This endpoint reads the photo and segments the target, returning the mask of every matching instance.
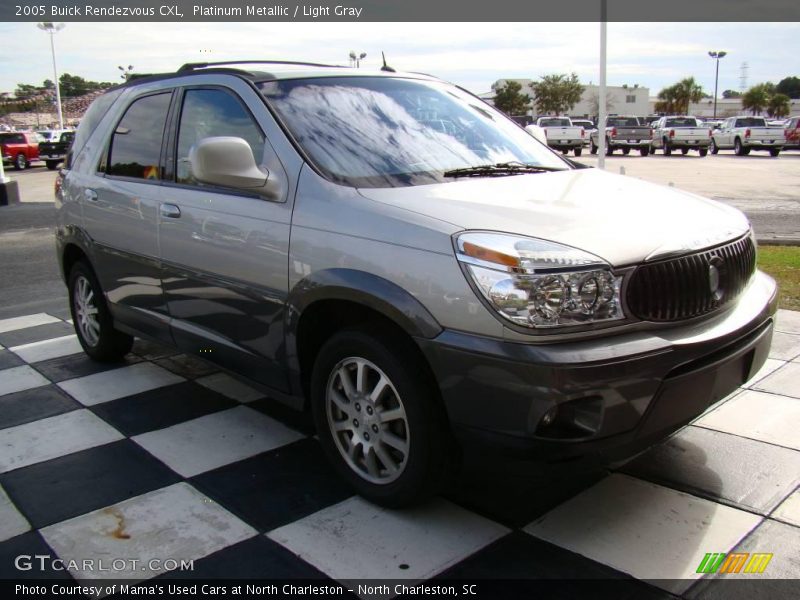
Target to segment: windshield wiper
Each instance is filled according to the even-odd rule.
[[[443,177],[495,176],[502,176],[542,172],[561,171],[566,169],[538,165],[513,161],[509,162],[474,166],[454,169],[443,172]]]

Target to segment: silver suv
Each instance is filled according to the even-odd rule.
[[[290,63],[187,64],[176,72],[133,80],[97,99],[82,121],[61,176],[58,203],[57,248],[78,337],[87,354],[99,361],[117,360],[130,350],[134,335],[159,341],[212,361],[299,410],[311,410],[324,449],[336,468],[364,497],[388,505],[405,505],[435,492],[454,468],[460,447],[549,459],[591,454],[611,458],[642,449],[690,421],[754,374],[765,361],[772,335],[776,290],[773,280],[755,269],[756,250],[749,223],[738,210],[691,194],[583,167],[553,152],[499,112],[464,90],[428,76]]]

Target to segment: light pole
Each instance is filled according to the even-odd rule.
[[[128,80],[131,74],[133,69],[133,65],[128,65],[127,68],[126,68],[122,66],[118,66],[118,69],[122,71],[123,72],[121,76],[122,79],[126,81]]]
[[[360,68],[360,61],[364,59],[367,55],[364,51],[357,55],[354,51],[350,51],[349,56],[352,66],[356,68]]]
[[[715,86],[714,101],[713,118],[716,119],[717,105],[718,76],[719,72],[719,61],[728,53],[724,51],[709,51],[708,54],[713,60],[714,58],[716,63],[715,78]]]
[[[54,37],[57,32],[64,28],[64,23],[43,22],[37,24],[37,27],[50,35],[52,57],[54,73],[54,80],[56,92],[57,114],[58,112],[59,129],[64,129],[60,91],[60,87],[56,62],[56,56],[54,42]]]

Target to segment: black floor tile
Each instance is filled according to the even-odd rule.
[[[265,453],[197,476],[191,480],[198,489],[233,512],[259,530],[265,532],[302,518],[312,513],[352,496],[353,492],[334,471],[325,458],[317,441],[309,438],[271,452]]]
[[[35,528],[39,528],[65,520],[180,481],[180,477],[132,441],[123,440],[8,472],[0,476],[0,483],[16,506]]]
[[[238,406],[237,402],[193,382],[184,382],[177,384],[163,387],[91,407],[92,411],[127,436],[133,436],[167,427],[209,414]]]
[[[674,597],[668,593],[636,580],[621,572],[524,533],[517,530],[469,557],[442,573],[430,582],[453,580],[463,580],[476,583],[479,591],[490,592],[486,597],[587,598],[617,600],[658,600]],[[488,583],[481,584],[481,580],[492,580]],[[508,597],[504,592],[512,593]]]
[[[568,463],[557,465],[546,465],[488,454],[481,457],[474,456],[465,463],[450,485],[442,492],[446,498],[466,508],[512,528],[521,528],[573,496],[601,480],[608,472],[604,468],[575,465]]]
[[[73,326],[64,322],[57,322],[0,333],[0,344],[7,348],[53,338],[61,337],[75,333]]]
[[[178,354],[173,356],[163,358],[153,361],[158,365],[170,371],[187,379],[193,379],[218,372],[219,370],[216,366],[209,362],[196,357],[184,354]]]
[[[157,579],[240,579],[327,579],[327,576],[283,547],[262,535],[259,535],[224,549],[194,562],[194,569],[190,572],[173,571],[160,575]]]
[[[8,350],[0,350],[0,370],[23,365],[26,364],[22,359],[12,352]]]
[[[39,371],[43,375],[54,382],[58,382],[102,372],[141,362],[141,358],[129,353],[123,360],[107,363],[103,363],[92,360],[89,356],[83,353],[79,353],[35,363],[32,367]]]
[[[289,427],[306,435],[315,435],[316,431],[310,411],[300,411],[289,407],[271,398],[263,398],[246,404],[247,406],[283,423]]]
[[[65,570],[55,569],[51,561],[59,558],[49,547],[38,532],[31,531],[0,543],[0,581],[20,580],[60,579],[73,581],[71,575]]]
[[[642,455],[622,468],[622,472],[666,486],[766,515],[800,484],[800,452],[721,432],[690,426]]]
[[[16,426],[64,413],[80,408],[82,406],[54,385],[49,385],[2,396],[0,396],[0,429]]]
[[[179,354],[178,350],[171,346],[148,340],[136,339],[132,349],[132,353],[147,360],[154,360],[174,355]]]

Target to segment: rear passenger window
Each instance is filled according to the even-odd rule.
[[[141,98],[132,103],[119,123],[112,137],[106,172],[110,175],[156,180],[161,179],[160,158],[163,134],[171,97],[171,93],[162,93]]]
[[[260,164],[263,156],[265,138],[250,114],[235,96],[225,91],[217,89],[191,89],[186,91],[182,109],[178,135],[177,164],[177,182],[186,184],[202,185],[193,178],[188,161],[189,152],[192,146],[204,138],[222,136],[232,136],[242,138],[250,145],[257,164]]]

